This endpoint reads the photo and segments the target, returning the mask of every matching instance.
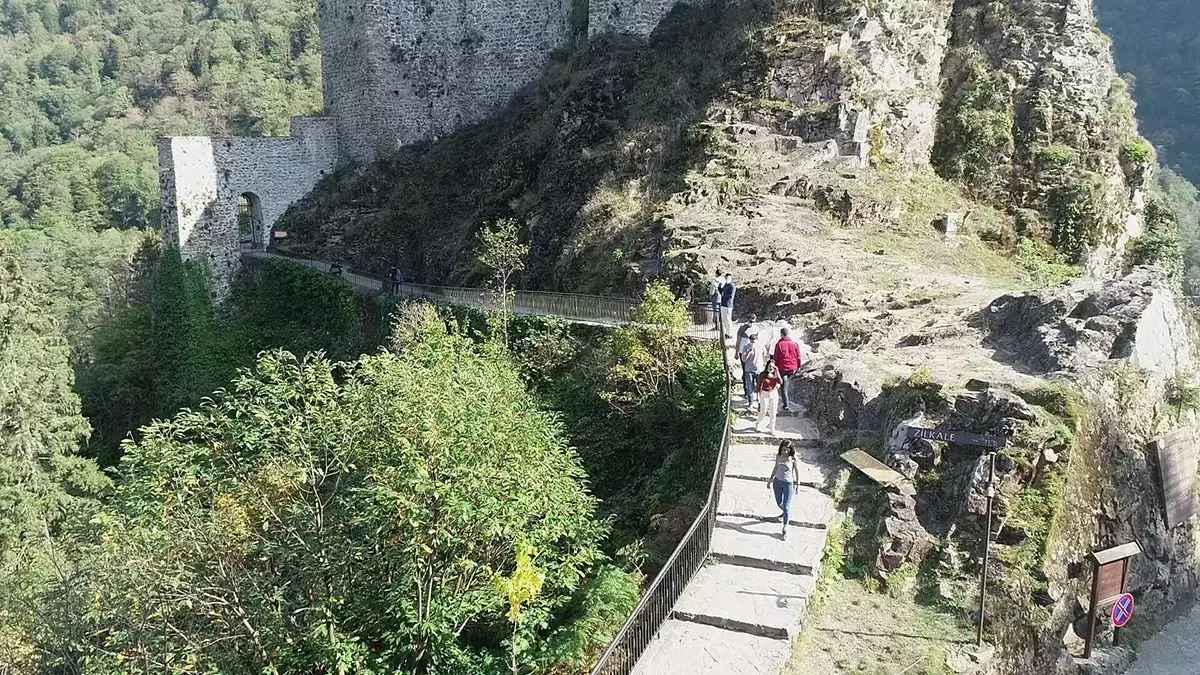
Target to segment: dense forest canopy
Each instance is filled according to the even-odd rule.
[[[101,321],[101,311],[126,282],[125,265],[139,238],[130,231],[156,226],[160,204],[155,137],[166,134],[286,134],[290,116],[320,111],[320,43],[314,3],[291,0],[69,0],[5,0],[0,6],[0,227],[16,229],[13,239],[33,282],[55,292],[47,296],[73,347],[76,362],[90,357],[91,332]]]
[[[1112,38],[1118,70],[1132,80],[1141,130],[1160,151],[1163,163],[1176,169],[1187,179],[1194,182],[1200,180],[1200,46],[1200,15],[1193,0],[1096,0],[1096,10],[1102,27]]]

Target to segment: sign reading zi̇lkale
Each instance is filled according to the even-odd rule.
[[[912,427],[908,427],[907,438],[912,438],[945,442],[955,444],[979,446],[997,449],[1005,447],[1008,437],[984,435],[955,431]]]

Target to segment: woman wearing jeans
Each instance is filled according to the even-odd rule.
[[[768,487],[773,489],[776,502],[782,512],[781,518],[782,526],[782,539],[787,540],[787,528],[790,521],[790,503],[798,485],[798,468],[795,458],[795,450],[793,442],[789,440],[783,440],[780,445],[773,466],[771,477],[768,481]]]
[[[768,431],[764,427],[764,421],[769,422],[769,432],[773,435],[776,433],[777,413],[777,407],[780,386],[782,382],[778,369],[773,361],[768,361],[765,373],[761,374],[758,379],[759,396],[758,401],[759,406],[756,424],[756,431],[763,432]]]

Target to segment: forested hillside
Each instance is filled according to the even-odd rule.
[[[1132,76],[1142,131],[1161,152],[1164,164],[1177,168],[1182,175],[1191,181],[1200,180],[1200,17],[1192,0],[1096,0],[1096,10],[1102,27],[1112,38],[1118,69],[1127,76]]]
[[[125,280],[122,263],[137,243],[131,231],[157,225],[159,202],[155,137],[161,134],[286,133],[289,116],[320,110],[320,43],[313,2],[306,0],[183,0],[73,1],[9,0],[0,5],[0,226],[11,228],[30,275],[47,294],[79,359],[90,351],[87,338],[102,309]]]

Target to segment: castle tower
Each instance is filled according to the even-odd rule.
[[[519,88],[534,80],[548,61],[552,52],[567,45],[572,35],[572,0],[320,0],[318,7],[323,51],[323,82],[327,116],[337,119],[339,143],[343,156],[370,160],[381,146],[397,146],[432,139],[489,116],[508,101]]]

